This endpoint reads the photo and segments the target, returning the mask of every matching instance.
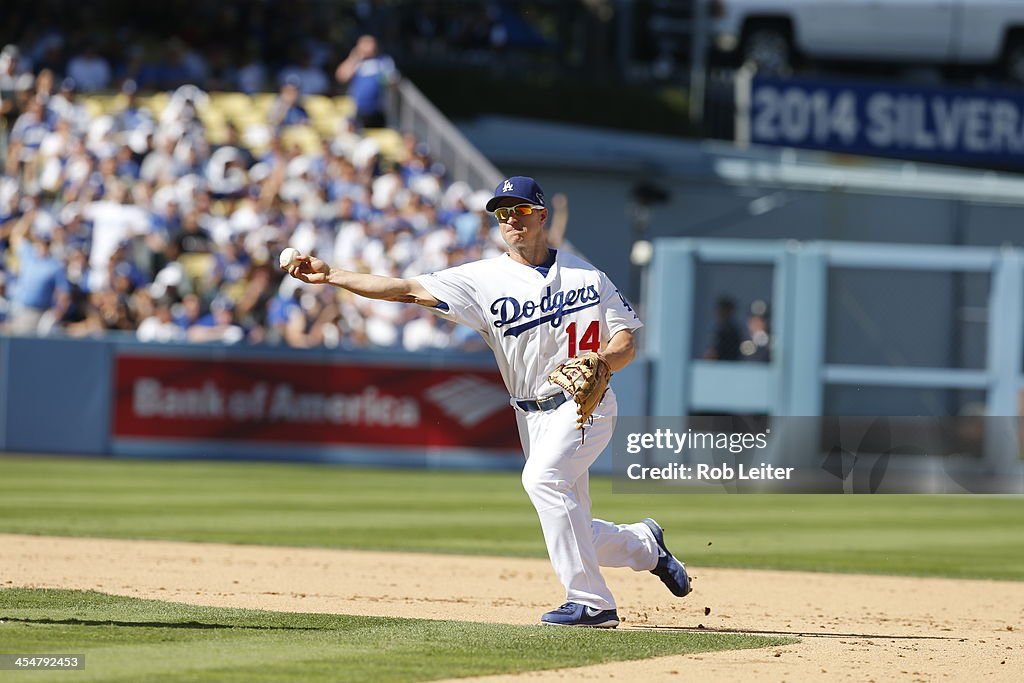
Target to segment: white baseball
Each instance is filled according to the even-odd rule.
[[[287,247],[280,253],[279,261],[282,268],[288,268],[295,264],[301,254],[295,248]]]

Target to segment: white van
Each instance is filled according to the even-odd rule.
[[[789,72],[796,59],[888,62],[893,63],[998,67],[1003,75],[1013,81],[1024,83],[1024,0],[710,0],[710,13],[713,45],[717,51],[732,56],[736,62],[752,62],[763,72],[780,75]]]

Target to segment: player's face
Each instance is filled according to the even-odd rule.
[[[504,240],[510,247],[524,244],[543,237],[543,228],[547,215],[547,209],[534,209],[527,215],[521,215],[521,212],[509,211],[507,217],[503,220],[499,218],[499,223]],[[532,207],[534,204],[515,198],[510,197],[501,199],[497,208],[509,208],[523,205]]]

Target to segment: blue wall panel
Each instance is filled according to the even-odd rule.
[[[8,442],[7,417],[8,395],[10,391],[9,372],[9,354],[10,340],[6,337],[0,337],[0,449],[9,451]]]
[[[7,397],[3,412],[7,428],[4,441],[5,450],[19,452],[68,453],[99,455],[108,453],[110,416],[111,366],[111,344],[99,341],[20,338],[5,339],[7,365],[4,380],[4,393]]]

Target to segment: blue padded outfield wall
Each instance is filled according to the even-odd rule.
[[[110,373],[113,343],[89,340],[61,340],[0,337],[0,442],[4,451],[23,452],[66,453],[97,455],[109,453],[111,388]]]
[[[0,451],[11,453],[69,454],[153,458],[206,458],[252,460],[286,460],[422,467],[492,469],[519,468],[522,460],[512,409],[490,354],[359,352],[252,347],[140,344],[130,338],[87,340],[0,337]],[[613,380],[623,415],[643,415],[646,411],[646,365],[639,361]],[[598,471],[611,469],[607,453],[597,464]]]

